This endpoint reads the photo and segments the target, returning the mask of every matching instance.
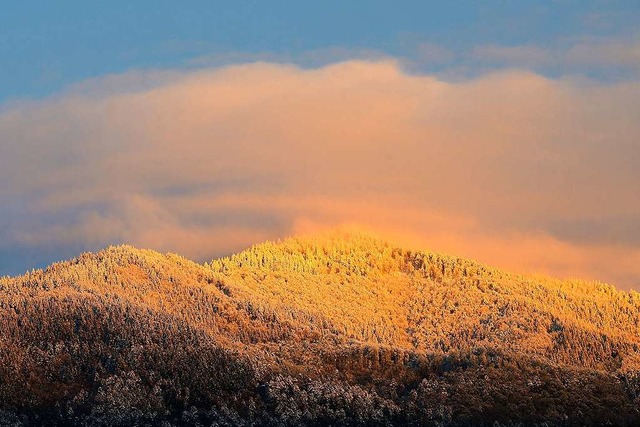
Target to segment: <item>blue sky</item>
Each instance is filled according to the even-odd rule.
[[[231,54],[270,55],[303,63],[310,57],[304,53],[332,49],[347,51],[373,51],[393,56],[420,60],[420,45],[435,45],[452,53],[443,64],[443,60],[417,65],[430,71],[458,65],[472,71],[505,64],[468,55],[474,47],[485,45],[511,46],[532,45],[543,48],[566,46],[582,41],[617,40],[637,40],[640,5],[638,1],[476,1],[291,1],[146,1],[24,1],[2,0],[0,6],[0,102],[12,99],[40,97],[56,92],[65,86],[84,79],[133,69],[194,67],[222,61]],[[561,73],[566,70],[546,64],[545,73]],[[626,76],[619,70],[612,70],[604,76]],[[581,69],[583,73],[603,74],[602,70]]]

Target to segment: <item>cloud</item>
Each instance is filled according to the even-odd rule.
[[[513,46],[493,45],[484,45],[473,48],[470,55],[473,60],[485,65],[491,65],[501,67],[513,67],[539,70],[544,71],[553,70],[557,73],[566,74],[602,74],[616,77],[620,75],[637,77],[640,70],[640,40],[634,39],[587,39],[552,47],[544,47],[533,45],[517,45]]]
[[[415,54],[416,58],[415,60],[427,65],[438,65],[451,63],[455,58],[455,54],[450,50],[440,45],[427,42],[419,43],[415,48]]]
[[[631,42],[613,41],[607,41],[595,43],[580,43],[573,46],[567,51],[567,62],[578,65],[596,65],[632,67],[640,70],[640,41]]]
[[[472,55],[478,59],[485,61],[500,63],[500,65],[521,66],[530,67],[532,66],[547,65],[554,60],[554,54],[548,50],[534,45],[507,46],[493,45],[481,45],[472,50]]]
[[[351,48],[338,46],[306,50],[298,53],[250,52],[240,52],[234,51],[203,55],[187,60],[187,66],[200,67],[218,67],[259,62],[268,63],[284,63],[295,64],[304,68],[316,68],[338,62],[359,60],[366,61],[381,61],[389,59],[389,55],[379,50],[368,48]],[[447,52],[442,48],[433,45],[433,49],[443,53]]]
[[[454,83],[432,76],[407,74],[393,60],[353,60],[312,68],[261,62],[182,72],[136,72],[96,79],[47,100],[10,105],[0,115],[0,254],[49,251],[53,260],[79,248],[95,250],[107,244],[125,242],[206,260],[266,239],[343,224],[355,224],[416,246],[458,254],[514,270],[601,279],[626,287],[640,285],[640,244],[634,224],[640,220],[640,179],[636,169],[640,159],[639,82],[603,83],[546,78],[531,72],[501,71]]]

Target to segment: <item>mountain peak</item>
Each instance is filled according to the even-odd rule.
[[[615,406],[615,413],[639,421],[636,397],[640,392],[640,294],[621,292],[602,284],[509,274],[465,259],[428,252],[408,250],[362,230],[342,229],[259,244],[239,253],[202,266],[175,254],[162,254],[125,245],[111,247],[19,277],[0,279],[0,324],[4,330],[0,350],[0,422],[5,401],[12,408],[70,405],[79,413],[89,407],[104,415],[135,404],[172,413],[186,407],[220,408],[241,418],[249,406],[267,418],[251,421],[258,425],[287,405],[301,403],[300,413],[314,412],[315,423],[341,424],[327,415],[325,404],[347,413],[354,404],[367,414],[359,424],[377,424],[369,416],[396,411],[403,425],[410,421],[402,416],[429,408],[468,412],[487,424],[507,405],[519,407],[517,414],[529,414],[526,423],[565,422],[558,414],[572,413],[582,423],[595,419],[607,424],[607,413],[594,409]],[[531,408],[552,407],[540,419]],[[104,406],[105,398],[125,400]],[[506,416],[501,421],[524,421]],[[201,419],[219,419],[202,413]],[[427,425],[443,423],[434,418]]]

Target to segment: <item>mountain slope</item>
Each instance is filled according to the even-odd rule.
[[[0,420],[22,423],[122,424],[193,423],[300,425],[344,424],[482,425],[494,422],[561,425],[632,425],[640,421],[640,294],[621,292],[606,284],[527,277],[505,273],[467,260],[438,254],[407,250],[363,233],[337,232],[257,245],[239,254],[200,265],[179,257],[125,246],[113,247],[19,277],[0,279]]]
[[[266,243],[229,258],[213,261],[211,267],[231,289],[275,312],[290,312],[306,317],[314,325],[319,317],[340,334],[360,341],[422,351],[446,351],[482,345],[536,354],[556,362],[585,366],[604,370],[637,369],[640,365],[638,346],[640,342],[640,294],[619,292],[607,284],[535,278],[509,274],[466,260],[443,255],[405,250],[366,235],[336,233],[316,238],[292,238],[278,244]]]

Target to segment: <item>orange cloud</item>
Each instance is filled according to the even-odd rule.
[[[500,72],[453,84],[431,76],[408,75],[394,61],[349,61],[311,69],[272,63],[255,63],[182,73],[155,73],[145,82],[140,72],[94,80],[48,100],[15,105],[0,114],[0,138],[3,152],[0,160],[0,204],[13,207],[0,214],[2,244],[32,247],[81,246],[94,249],[109,243],[127,242],[205,260],[265,239],[343,224],[357,224],[409,244],[471,257],[513,270],[604,279],[624,287],[640,286],[640,214],[639,139],[640,83],[633,82],[610,84],[545,78],[529,72]]]

